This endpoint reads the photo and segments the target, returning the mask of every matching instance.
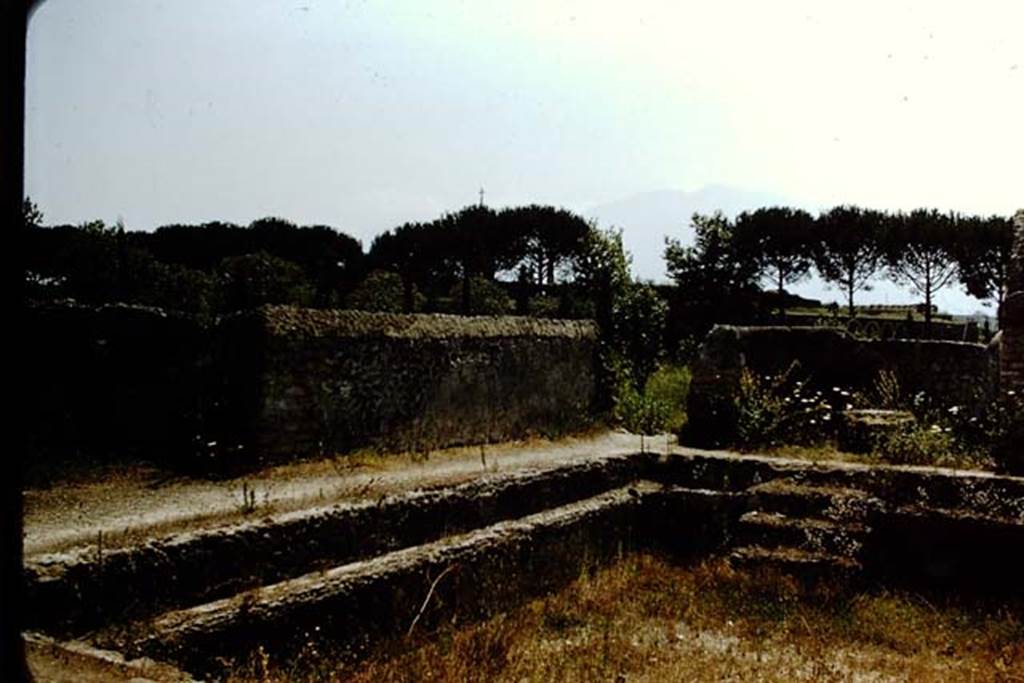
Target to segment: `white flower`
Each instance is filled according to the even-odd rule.
[[[949,414],[956,415],[960,410],[960,406],[953,405],[948,410]]]

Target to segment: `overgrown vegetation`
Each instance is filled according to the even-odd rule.
[[[745,369],[741,373],[736,401],[736,446],[746,449],[764,445],[770,446],[785,443],[805,445],[820,442],[834,434],[833,415],[841,408],[842,396],[836,396],[832,402],[819,391],[810,388],[806,379],[800,377],[799,364],[794,363],[782,375],[760,377]]]
[[[637,390],[632,383],[626,382],[620,390],[620,395],[616,408],[616,417],[626,429],[634,433],[651,435],[668,432],[678,432],[686,423],[686,402],[691,376],[688,367],[666,364],[661,366],[647,378],[642,391]]]
[[[897,591],[851,592],[841,585],[827,584],[806,587],[776,573],[737,573],[722,560],[709,560],[695,566],[678,566],[651,555],[636,555],[595,573],[585,572],[565,590],[477,624],[449,624],[436,633],[416,633],[411,637],[397,637],[377,649],[368,660],[357,664],[344,662],[322,645],[311,644],[294,661],[277,661],[263,651],[228,677],[234,683],[269,683],[327,681],[542,681],[686,680],[691,681],[752,680],[766,681],[897,680],[932,681],[973,680],[1012,681],[1024,678],[1024,627],[1020,599],[1001,605],[974,604],[951,595],[921,595]]]
[[[1024,400],[1013,391],[1004,392],[993,400],[976,399],[971,406],[954,405],[922,392],[905,396],[895,372],[882,370],[867,391],[859,392],[833,387],[827,390],[813,389],[795,362],[786,372],[775,376],[758,376],[746,369],[742,370],[732,407],[735,426],[731,444],[743,450],[766,449],[782,453],[787,446],[816,447],[819,452],[845,458],[835,447],[837,432],[845,411],[854,408],[875,408],[910,411],[916,421],[898,430],[880,433],[869,453],[859,459],[898,464],[994,469],[1012,473],[1024,473],[1024,465],[1021,446],[1024,442]]]

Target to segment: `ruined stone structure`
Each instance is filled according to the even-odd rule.
[[[1007,293],[1000,312],[1002,333],[1000,353],[1000,380],[1002,389],[1019,391],[1024,390],[1024,210],[1019,210],[1015,217],[1015,237],[1010,271],[1007,283]]]
[[[598,330],[592,322],[509,317],[470,317],[443,315],[405,315],[268,306],[227,319],[220,327],[214,363],[223,378],[220,402],[228,408],[219,426],[226,438],[238,439],[246,448],[243,459],[339,452],[368,445],[415,451],[454,445],[520,438],[529,434],[556,434],[588,424],[596,395],[595,371]]]
[[[418,623],[422,629],[477,619],[568,583],[594,564],[614,562],[626,551],[656,549],[681,558],[723,553],[736,566],[766,566],[801,577],[830,576],[848,585],[860,582],[1006,594],[1019,590],[1021,558],[1005,550],[1024,543],[1024,479],[982,473],[848,463],[815,463],[779,458],[678,450],[670,454],[622,453],[494,475],[448,488],[412,491],[249,519],[225,526],[182,531],[99,554],[93,546],[33,558],[25,568],[31,628],[102,656],[122,653],[133,663],[148,658],[181,667],[203,680],[218,679],[232,656],[243,662],[260,647],[276,659],[288,659],[310,644],[359,652]]]
[[[731,432],[730,412],[742,372],[746,369],[757,375],[778,375],[787,371],[794,362],[800,364],[794,369],[798,376],[823,389],[835,386],[854,391],[871,390],[881,371],[890,371],[896,376],[901,394],[906,398],[921,392],[952,404],[969,405],[990,399],[997,385],[998,361],[994,353],[982,344],[928,340],[868,340],[856,338],[843,331],[825,328],[716,326],[707,337],[693,366],[688,409],[689,419],[686,440],[695,445],[721,445]]]
[[[272,306],[228,316],[209,328],[186,316],[140,306],[52,304],[29,310],[30,365],[35,373],[28,398],[33,457],[51,452],[56,459],[88,456],[138,457],[201,470],[256,466],[262,461],[370,446],[415,450],[562,433],[590,423],[596,391],[597,326],[590,322],[508,317],[469,317],[445,315],[399,315]]]

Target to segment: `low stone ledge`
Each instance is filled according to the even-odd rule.
[[[174,534],[142,545],[111,550],[100,556],[94,548],[38,557],[26,563],[30,627],[51,629],[66,635],[81,633],[106,621],[139,617],[157,610],[195,604],[265,583],[283,580],[322,566],[332,566],[528,514],[592,496],[647,476],[657,456],[650,454],[625,454],[592,460],[490,476],[458,486],[391,495],[381,499],[299,511],[213,529]]]
[[[879,441],[910,427],[915,424],[916,419],[911,412],[903,410],[860,409],[842,411],[837,436],[839,449],[853,453],[870,453]]]
[[[178,663],[196,674],[215,670],[214,658],[243,657],[262,645],[277,652],[300,646],[312,638],[347,644],[352,655],[359,656],[377,636],[411,631],[414,622],[427,629],[442,619],[481,617],[533,595],[553,589],[577,577],[584,566],[617,555],[638,535],[634,533],[638,513],[650,485],[637,484],[552,510],[375,558],[315,573],[189,609],[171,612],[141,626],[147,633],[132,641],[127,651]],[[434,591],[434,602],[425,599]]]

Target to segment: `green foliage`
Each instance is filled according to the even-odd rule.
[[[683,321],[683,336],[703,337],[716,322],[738,322],[748,318],[753,310],[751,303],[757,288],[758,267],[750,256],[739,249],[735,239],[735,226],[720,211],[712,215],[693,214],[691,223],[694,233],[694,245],[687,246],[675,239],[667,238],[664,256],[668,273],[676,285],[672,304],[674,318]]]
[[[691,378],[689,367],[669,364],[665,364],[659,367],[647,380],[644,393],[655,401],[661,403],[667,407],[667,415],[661,431],[678,432],[686,422],[686,406]]]
[[[648,379],[642,391],[638,391],[632,381],[632,373],[627,364],[620,362],[617,373],[619,381],[614,415],[624,428],[634,433],[649,435],[678,431],[686,422],[686,404],[691,376],[688,368],[682,366],[666,365],[659,367]]]
[[[618,403],[616,415],[624,428],[635,434],[653,435],[665,432],[670,418],[671,407],[665,402],[658,400],[647,393],[638,392],[631,384],[625,387]]]
[[[36,204],[32,201],[30,197],[25,197],[22,204],[22,210],[23,226],[30,228],[36,228],[42,226],[43,214]]]
[[[873,383],[873,392],[875,399],[875,407],[886,409],[896,409],[903,406],[901,390],[899,380],[897,374],[891,370],[881,370]]]
[[[404,291],[401,277],[395,273],[387,271],[374,270],[346,297],[346,306],[352,309],[370,311],[398,313],[404,311]]]
[[[591,226],[580,241],[580,247],[572,266],[575,286],[596,295],[608,294],[614,297],[631,283],[630,269],[631,259],[623,246],[621,230],[604,230]]]
[[[817,238],[814,242],[814,260],[818,272],[825,281],[835,285],[846,295],[849,316],[855,315],[854,296],[859,291],[870,290],[872,280],[881,269],[884,253],[883,214],[853,206],[839,206],[817,217]]]
[[[555,318],[559,317],[560,303],[558,298],[547,296],[537,296],[529,299],[527,311],[529,315],[537,317],[548,318]]]
[[[696,213],[692,216],[691,225],[695,233],[694,246],[684,246],[678,240],[667,238],[664,256],[669,274],[685,296],[706,296],[711,301],[720,301],[729,295],[746,294],[754,290],[758,274],[758,266],[749,253],[740,250],[735,237],[735,226],[719,211],[710,216]]]
[[[586,244],[591,232],[591,226],[581,217],[567,210],[548,206],[531,205],[504,209],[497,216],[500,234],[504,234],[514,258],[505,260],[502,270],[521,270],[527,282],[537,285],[553,285],[573,272],[577,261],[586,250]]]
[[[970,295],[982,300],[993,300],[1001,306],[1005,293],[1003,286],[1006,281],[1012,257],[1013,235],[1013,222],[1008,218],[997,216],[985,218],[971,216],[959,220],[958,237],[951,248],[956,260],[961,282]]]
[[[745,368],[741,372],[735,403],[736,424],[734,442],[736,446],[745,449],[786,444],[818,444],[832,433],[835,412],[838,408],[836,401],[829,402],[822,392],[809,389],[806,380],[798,378],[799,365],[795,362],[782,375],[759,377]]]
[[[923,298],[926,322],[931,323],[931,308],[935,294],[955,280],[958,272],[954,244],[956,240],[957,217],[944,215],[936,211],[917,210],[907,214],[898,214],[888,219],[884,246],[886,251],[889,271],[895,281],[906,286]]]
[[[223,309],[223,293],[219,278],[214,274],[173,264],[164,264],[155,262],[148,280],[141,282],[137,300],[141,304],[172,310],[178,310],[194,314],[200,321],[211,322],[217,313]]]
[[[637,389],[633,382],[633,375],[631,365],[621,352],[606,340],[601,340],[598,351],[599,371],[596,379],[598,387],[599,404],[602,410],[606,410],[615,420],[622,420],[620,407],[630,392],[636,393]]]
[[[462,312],[472,315],[505,315],[511,313],[514,309],[514,303],[511,298],[502,287],[493,281],[476,275],[469,282],[470,291],[468,299],[468,308]],[[467,283],[459,282],[450,293],[453,301],[464,301],[465,297],[463,290]]]
[[[738,253],[755,264],[758,277],[773,286],[779,294],[780,313],[784,313],[784,289],[786,285],[794,284],[808,277],[812,263],[812,253],[807,247],[814,239],[814,219],[803,210],[778,207],[759,209],[751,213],[743,212],[736,220],[733,237]]]
[[[585,310],[584,301],[592,302],[592,312],[599,325],[606,350],[617,372],[624,371],[628,374],[629,391],[637,395],[663,355],[664,326],[667,306],[652,286],[633,282],[629,271],[630,259],[622,244],[621,231],[591,228],[585,237],[581,251],[573,264],[574,276],[573,292],[580,295],[560,302],[560,309],[573,308],[578,311]],[[617,377],[608,376],[603,383],[614,395],[610,402],[614,405],[620,402],[615,396],[625,395]],[[647,414],[653,414],[649,408],[643,408]]]
[[[1013,390],[1007,390],[988,400],[975,400],[972,407],[955,405],[931,407],[929,416],[933,423],[940,425],[952,435],[961,451],[978,454],[990,458],[997,469],[1013,474],[1024,475],[1024,396]]]
[[[634,375],[633,380],[636,387],[643,386],[663,356],[663,335],[667,306],[652,286],[644,284],[629,284],[623,287],[613,303],[612,313],[611,340],[630,361]]]
[[[881,438],[873,451],[873,455],[884,462],[903,465],[949,466],[961,464],[963,460],[962,453],[957,450],[955,442],[948,429],[937,425],[922,425],[918,423],[905,429],[898,430]]]
[[[224,279],[226,305],[228,311],[256,307],[266,304],[278,304],[311,305],[313,298],[313,289],[301,268],[296,264],[263,252],[224,259],[219,269]]]

